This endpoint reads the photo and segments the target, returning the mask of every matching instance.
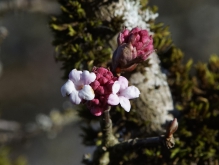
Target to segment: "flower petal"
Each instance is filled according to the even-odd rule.
[[[112,87],[112,93],[115,94],[119,92],[120,88],[120,83],[117,81],[115,81]]]
[[[118,81],[120,85],[120,91],[126,89],[128,86],[128,81],[125,77],[121,76],[118,78]]]
[[[93,90],[90,85],[84,85],[84,87],[80,90],[78,96],[79,94],[79,97],[85,100],[90,100],[94,99],[95,95]]]
[[[110,94],[108,98],[107,103],[111,105],[118,105],[119,104],[119,100],[120,100],[118,96],[119,95],[114,94]]]
[[[81,99],[78,94],[78,90],[77,92],[76,90],[72,92],[69,97],[71,102],[74,104],[80,104],[81,100]]]
[[[81,75],[81,81],[82,81],[84,85],[88,85],[96,79],[96,77],[95,73],[91,72],[91,73],[88,71],[87,70],[83,71],[83,73]]]
[[[61,93],[63,97],[70,95],[72,92],[72,91],[76,90],[74,85],[72,81],[70,80],[68,80],[61,88]]]
[[[82,71],[77,71],[77,69],[73,69],[69,74],[69,79],[73,81],[74,84],[79,85],[80,85],[80,77],[82,73]]]
[[[125,111],[129,112],[131,108],[131,106],[130,101],[126,98],[122,96],[119,96],[120,101],[120,105],[124,108]]]
[[[123,96],[127,98],[128,99],[133,99],[139,97],[140,92],[138,88],[134,86],[130,86],[124,90],[120,91],[120,96]]]

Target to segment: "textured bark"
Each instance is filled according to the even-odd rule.
[[[103,116],[101,123],[101,126],[103,134],[103,143],[102,145],[107,148],[113,146],[118,143],[118,139],[114,136],[112,128],[112,123],[109,112],[111,108],[110,105],[107,110],[104,111]]]
[[[129,82],[139,88],[139,89],[141,93],[139,98],[134,100],[133,102],[137,110],[135,111],[139,114],[139,118],[143,120],[144,121],[148,122],[147,128],[147,132],[158,132],[163,131],[162,125],[166,123],[166,121],[172,120],[173,118],[169,113],[169,111],[173,110],[173,103],[171,93],[167,82],[166,75],[162,72],[159,64],[160,62],[158,58],[156,53],[152,53],[149,58],[149,62],[150,66],[145,68],[145,73],[137,72],[131,75]]]

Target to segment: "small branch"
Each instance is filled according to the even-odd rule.
[[[103,142],[102,146],[106,147],[107,148],[113,146],[118,143],[118,141],[113,134],[112,125],[112,121],[111,121],[109,112],[111,108],[110,105],[107,110],[104,111],[103,116],[101,123],[101,127],[103,132]]]
[[[114,151],[112,152],[121,152],[144,148],[146,148],[156,146],[160,146],[160,145],[165,147],[169,149],[173,147],[175,143],[174,142],[174,138],[168,138],[168,140],[165,136],[162,136],[158,137],[153,137],[141,139],[135,138],[136,139],[131,139],[127,141],[117,144],[109,149]]]
[[[129,141],[122,142],[116,145],[111,148],[113,151],[114,152],[122,152],[135,149],[151,147],[152,146],[157,146],[163,144],[162,141],[163,143],[163,138],[161,137],[150,137],[152,138],[138,139],[138,138],[127,140]]]
[[[114,155],[114,154],[118,155],[118,153],[123,153],[127,151],[140,149],[143,148],[153,147],[161,145],[168,149],[173,148],[175,144],[175,141],[173,135],[177,129],[178,127],[178,123],[176,118],[169,124],[166,130],[166,134],[161,136],[141,139],[135,138],[136,139],[131,139],[127,141],[118,143],[118,141],[113,134],[112,125],[112,121],[111,121],[109,112],[111,108],[110,105],[107,110],[105,110],[102,116],[101,125],[102,130],[103,134],[103,139],[102,146],[98,147],[96,151],[95,150],[94,158],[93,160],[99,165],[107,165],[110,161],[110,154]]]
[[[103,133],[103,138],[102,149],[106,151],[108,150],[106,149],[112,150],[117,152],[126,151],[130,149],[137,149],[141,147],[145,148],[153,146],[163,145],[165,147],[169,149],[174,147],[175,143],[175,141],[173,135],[177,129],[178,127],[178,123],[176,118],[170,123],[166,129],[166,134],[158,137],[153,137],[141,139],[135,138],[136,139],[131,139],[127,141],[119,143],[118,141],[113,134],[112,127],[112,121],[111,121],[109,112],[111,108],[110,105],[107,110],[104,111],[102,120],[101,121],[101,126]]]
[[[135,138],[136,139],[131,139],[127,141],[119,143],[113,146],[110,146],[112,147],[108,149],[111,150],[116,153],[120,152],[124,152],[124,151],[136,149],[157,146],[161,145],[167,148],[168,149],[173,148],[175,144],[175,139],[174,141],[173,133],[177,130],[178,126],[178,123],[176,117],[169,125],[167,128],[167,130],[166,135],[164,135],[157,137],[153,137],[141,139]]]

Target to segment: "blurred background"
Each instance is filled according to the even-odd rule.
[[[52,43],[53,37],[48,24],[51,15],[57,14],[60,12],[58,3],[54,0],[0,0],[0,26],[3,30],[7,35],[0,45],[0,58],[2,69],[0,76],[0,118],[9,121],[15,121],[20,123],[24,126],[35,121],[38,114],[43,114],[47,115],[53,110],[57,110],[61,111],[69,105],[65,98],[61,97],[60,88],[64,82],[61,78],[63,74],[60,63],[56,63],[54,59],[55,52]],[[193,58],[195,62],[202,61],[207,61],[210,55],[215,53],[219,55],[219,18],[219,0],[211,0],[207,1],[203,0],[196,1],[182,0],[175,1],[173,0],[152,0],[149,5],[155,5],[159,7],[157,22],[162,22],[170,28],[175,45],[182,49],[185,54],[186,59]],[[25,155],[30,165],[66,165],[73,164],[80,165],[83,154],[92,150],[92,148],[86,148],[81,144],[80,133],[80,120],[76,116],[74,122],[60,130],[57,136],[50,136],[44,133],[34,136],[27,141],[13,144],[13,155]]]

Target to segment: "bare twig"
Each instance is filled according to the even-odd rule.
[[[125,150],[133,148],[133,149],[141,147],[145,148],[148,147],[153,146],[162,145],[169,149],[174,147],[175,143],[173,135],[175,131],[176,131],[178,127],[178,123],[176,118],[170,123],[166,130],[166,135],[162,135],[158,137],[152,137],[148,138],[140,139],[137,138],[128,140],[129,141],[121,142],[119,143],[118,141],[113,134],[112,127],[112,122],[110,118],[109,112],[111,107],[108,107],[108,109],[104,111],[103,116],[101,123],[101,125],[103,133],[103,141],[102,146],[107,148],[105,148],[106,151],[108,147],[109,148],[115,150]]]
[[[114,152],[123,152],[129,150],[135,149],[144,148],[161,145],[169,149],[174,147],[175,143],[174,136],[173,138],[173,133],[177,130],[178,126],[178,123],[176,117],[169,125],[167,128],[167,130],[166,135],[162,135],[158,137],[151,137],[142,139],[134,138],[136,139],[131,139],[127,141],[119,143],[111,147],[110,150],[112,150]]]
[[[178,123],[176,118],[171,122],[170,123],[166,129],[166,133],[167,134],[156,137],[152,137],[140,139],[137,138],[122,142],[119,143],[117,138],[113,135],[112,125],[112,121],[111,121],[109,112],[111,108],[112,107],[108,107],[108,109],[104,111],[102,120],[101,121],[101,126],[103,134],[103,138],[102,147],[98,148],[98,152],[101,153],[101,157],[99,157],[99,165],[107,165],[109,162],[109,158],[110,154],[125,152],[128,150],[136,150],[138,149],[151,147],[160,145],[168,149],[173,148],[175,144],[175,141],[173,135],[175,131],[176,131],[178,127]]]

